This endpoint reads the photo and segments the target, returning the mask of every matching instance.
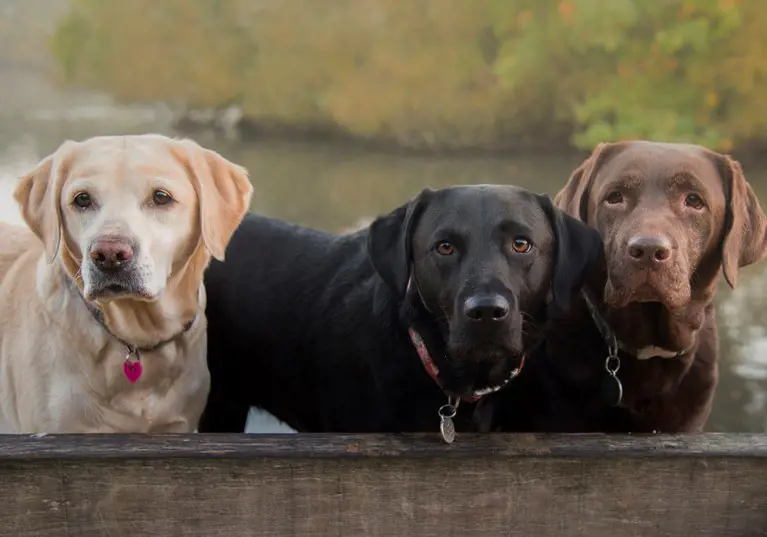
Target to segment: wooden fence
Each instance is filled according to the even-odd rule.
[[[451,447],[440,443],[436,435],[208,435],[144,436],[138,435],[0,436],[0,536],[134,536],[343,536],[452,537],[514,535],[529,537],[577,536],[600,537],[729,537],[767,535],[767,436],[709,434],[686,436],[520,435],[460,435]]]

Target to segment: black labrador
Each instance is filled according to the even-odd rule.
[[[260,407],[297,430],[307,432],[378,432],[435,431],[439,426],[438,408],[461,399],[454,425],[460,431],[480,429],[476,400],[504,386],[521,371],[525,356],[539,341],[550,310],[566,310],[589,268],[602,253],[600,234],[555,208],[548,197],[510,186],[484,185],[427,190],[363,230],[351,234],[335,235],[256,215],[247,216],[229,244],[225,262],[213,262],[206,274],[209,365],[212,377],[211,393],[200,427],[201,432],[243,432],[250,405]]]

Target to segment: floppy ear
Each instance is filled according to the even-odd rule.
[[[367,243],[368,254],[374,269],[388,287],[394,291],[398,298],[403,298],[406,292],[412,263],[411,246],[411,237],[418,219],[434,191],[426,189],[406,204],[396,209],[387,215],[378,217],[370,226]]]
[[[199,200],[202,239],[207,249],[214,258],[220,261],[224,260],[227,245],[249,208],[253,189],[246,169],[227,160],[219,154],[203,147],[190,139],[176,141],[184,150],[176,155],[185,166],[191,178]]]
[[[714,153],[713,156],[724,186],[726,202],[723,236],[724,240],[722,248],[722,265],[724,276],[731,288],[736,288],[738,268],[761,261],[767,253],[766,220],[765,215],[755,194],[745,178],[740,164],[729,156]]]
[[[554,205],[571,216],[579,219],[584,222],[588,222],[588,207],[590,191],[595,176],[601,166],[625,147],[625,143],[600,143],[591,154],[573,173],[566,184],[554,198]]]
[[[555,256],[552,274],[552,303],[562,312],[566,312],[570,307],[573,295],[579,291],[592,271],[599,267],[599,263],[603,258],[603,242],[599,232],[553,206],[553,204],[547,195],[537,195],[540,203],[549,220],[555,239]]]
[[[44,159],[31,171],[22,177],[14,192],[14,197],[20,208],[22,216],[27,225],[44,244],[47,262],[52,263],[56,257],[60,246],[61,236],[61,212],[60,199],[63,185],[71,164],[72,151],[79,143],[72,141],[65,141],[55,152]]]

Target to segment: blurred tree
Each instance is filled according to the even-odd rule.
[[[590,147],[603,140],[642,138],[691,141],[727,149],[739,133],[733,130],[726,112],[739,92],[732,78],[722,76],[743,20],[744,2],[736,0],[564,0],[541,2],[527,0],[505,0],[498,3],[497,30],[503,43],[497,71],[512,92],[530,84],[557,88],[552,105],[575,126],[574,140],[577,146]],[[760,48],[763,38],[755,31],[748,39],[749,45]],[[767,4],[758,4],[760,12],[767,10]]]
[[[586,149],[603,140],[638,138],[693,141],[720,149],[767,140],[767,103],[761,96],[767,61],[761,53],[766,43],[767,4],[754,0],[406,0],[313,0],[286,2],[278,0],[180,0],[115,2],[107,0],[73,0],[72,10],[59,27],[52,44],[66,81],[108,91],[123,100],[171,100],[193,107],[218,107],[238,102],[248,120],[300,127],[337,127],[358,136],[416,146],[466,147],[549,146],[567,141]]]
[[[128,3],[105,0],[73,0],[71,10],[54,35],[52,46],[55,55],[62,68],[65,80],[107,91],[119,99],[128,101],[157,100],[178,101],[193,107],[217,107],[242,99],[242,72],[247,69],[249,60],[248,33],[239,23],[239,0],[193,0],[132,0]]]

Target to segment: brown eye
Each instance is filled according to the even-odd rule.
[[[436,250],[439,254],[444,256],[448,256],[452,255],[455,251],[454,246],[450,243],[446,241],[441,241],[437,246]]]
[[[86,209],[92,206],[92,202],[91,198],[89,194],[85,192],[80,192],[74,197],[73,202],[74,205],[81,209]]]
[[[618,192],[619,191],[614,191],[609,194],[605,199],[608,204],[618,204],[622,202],[624,198],[623,197],[622,193]]]
[[[704,202],[702,198],[697,194],[691,193],[686,196],[685,200],[685,204],[690,207],[699,210],[704,207]]]
[[[512,243],[512,249],[518,253],[527,253],[532,249],[532,244],[527,240],[523,238],[516,238]]]
[[[153,194],[153,200],[154,204],[159,205],[166,205],[170,204],[173,200],[169,193],[163,190],[155,190]]]

